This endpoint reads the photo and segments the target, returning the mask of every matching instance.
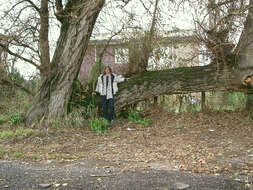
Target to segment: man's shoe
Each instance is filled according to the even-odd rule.
[[[114,121],[115,120],[111,120],[110,124],[113,125]]]

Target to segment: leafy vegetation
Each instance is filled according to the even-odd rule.
[[[90,120],[90,128],[100,134],[104,134],[107,133],[108,129],[110,128],[110,124],[109,123],[106,119],[102,118],[98,118]]]
[[[20,124],[24,122],[24,115],[21,113],[16,113],[12,115],[11,115],[9,119],[10,124],[13,125]]]
[[[130,113],[128,117],[128,120],[131,122],[145,126],[147,126],[151,124],[152,122],[152,120],[151,119],[141,118],[138,112],[137,111],[134,111],[130,112]]]

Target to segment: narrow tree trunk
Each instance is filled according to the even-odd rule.
[[[156,96],[155,98],[154,96],[153,104],[154,106],[158,106],[158,96]]]
[[[184,96],[178,96],[179,100],[179,113],[183,112],[182,111],[183,97]]]
[[[42,82],[45,78],[47,74],[50,64],[50,60],[49,41],[49,35],[48,37],[49,31],[49,18],[48,1],[46,0],[41,0],[40,16],[41,24],[39,34],[39,47],[41,56],[40,57],[41,63],[40,70],[40,74],[41,80]]]
[[[92,0],[86,1],[78,1],[79,5],[75,7],[75,11],[72,11],[70,15],[66,15],[66,17],[62,24],[61,31],[55,52],[50,68],[40,89],[36,95],[31,106],[26,115],[26,120],[25,118],[26,125],[31,125],[43,118],[62,118],[67,112],[67,107],[72,91],[72,85],[74,80],[77,76],[80,69],[87,46],[97,17],[104,4],[104,0],[98,0],[94,1]]]
[[[206,109],[206,96],[205,92],[201,92],[201,111],[205,111]]]

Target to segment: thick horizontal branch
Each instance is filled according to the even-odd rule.
[[[253,75],[253,69],[247,69],[241,70],[232,68],[228,71],[223,70],[218,72],[215,65],[210,65],[206,66],[186,67],[175,68],[167,70],[157,71],[148,71],[137,75],[131,78],[128,83],[124,83],[119,85],[119,92],[115,98],[115,106],[116,112],[128,105],[150,98],[165,94],[180,94],[196,92],[215,91],[225,91],[229,90],[234,91],[242,91],[246,93],[253,93],[252,86],[246,86],[248,83],[244,80],[249,80],[248,77]]]

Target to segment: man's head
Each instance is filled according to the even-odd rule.
[[[104,73],[106,74],[110,74],[112,71],[110,67],[111,66],[106,66],[105,69]]]

